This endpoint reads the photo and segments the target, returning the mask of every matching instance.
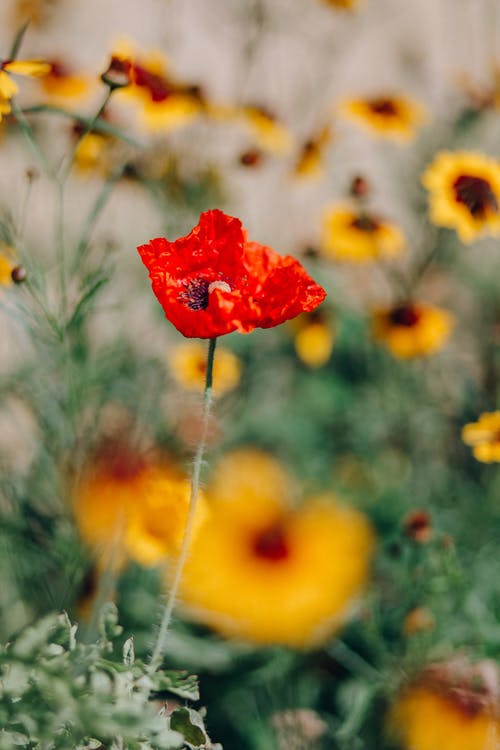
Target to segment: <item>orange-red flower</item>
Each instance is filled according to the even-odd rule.
[[[289,256],[281,256],[272,249],[247,240],[247,235],[239,219],[228,216],[217,209],[202,213],[198,224],[188,235],[172,242],[160,237],[138,248],[141,258],[148,269],[154,292],[168,319],[186,337],[212,338],[235,331],[250,332],[256,327],[267,328],[275,326],[301,313],[315,309],[326,296],[324,289],[315,283],[298,261]]]

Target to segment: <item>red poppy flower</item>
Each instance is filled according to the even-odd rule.
[[[317,307],[326,296],[324,289],[316,284],[297,260],[289,256],[281,256],[272,249],[247,240],[246,233],[240,221],[217,210],[202,213],[198,224],[188,235],[172,242],[160,237],[137,249],[149,272],[153,290],[167,317],[185,337],[211,338],[235,331],[250,332],[256,327],[269,328]]]

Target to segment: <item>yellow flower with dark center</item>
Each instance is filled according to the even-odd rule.
[[[442,348],[450,335],[453,324],[453,316],[445,310],[426,304],[413,302],[391,308],[375,311],[373,318],[373,331],[375,338],[385,345],[394,356],[405,359],[433,354]]]
[[[416,682],[404,691],[391,710],[389,720],[389,732],[399,739],[404,750],[497,750],[500,745],[500,727],[499,710],[500,688],[497,669],[492,662],[484,661],[467,668],[460,664],[432,664]]]
[[[263,108],[254,106],[247,106],[242,109],[241,114],[244,122],[247,126],[256,144],[263,150],[278,155],[282,155],[289,152],[293,144],[293,140],[291,134],[281,122],[272,114]]]
[[[411,98],[402,96],[382,95],[383,96],[344,100],[341,105],[340,110],[343,115],[374,135],[399,141],[409,141],[414,137],[419,126],[425,123],[427,117],[424,107],[419,103]]]
[[[429,192],[430,215],[433,222],[439,226],[455,229],[463,242],[468,243],[483,235],[500,236],[500,162],[477,152],[451,152],[445,151],[439,153],[423,174],[422,182]]]
[[[332,139],[330,126],[326,126],[303,143],[299,151],[298,157],[293,169],[293,176],[300,178],[316,178],[321,176],[324,171],[324,161],[325,151]]]
[[[465,444],[472,446],[474,457],[478,460],[485,463],[500,462],[500,411],[482,413],[477,422],[465,425],[462,431],[462,438]]]
[[[168,363],[171,371],[176,381],[185,388],[202,392],[205,386],[207,357],[207,348],[199,341],[188,341],[179,344],[172,349],[168,356]],[[237,387],[240,381],[242,368],[240,359],[230,351],[222,347],[217,347],[215,354],[213,369],[213,389],[214,395],[218,396]]]
[[[53,60],[48,63],[50,67],[48,73],[42,77],[40,84],[43,91],[51,102],[56,103],[65,103],[68,99],[73,100],[80,100],[85,98],[92,90],[92,82],[88,77],[80,74],[74,73],[68,65],[58,60]]]
[[[82,538],[93,550],[102,564],[110,563],[119,568],[128,558],[147,566],[160,564],[168,557],[179,552],[187,517],[191,484],[172,466],[137,455],[122,446],[111,445],[102,451],[93,464],[86,469],[76,491],[73,506],[76,522]],[[201,494],[196,523],[196,530],[202,522],[206,512],[205,500]]]
[[[347,204],[333,204],[325,210],[323,218],[321,247],[324,254],[336,260],[362,263],[380,258],[389,258],[397,256],[403,251],[405,243],[404,235],[396,225],[386,221],[374,214],[356,207],[352,207]]]
[[[331,496],[314,497],[298,508],[291,508],[289,496],[284,496],[285,484],[279,480],[279,470],[271,468],[264,458],[255,462],[237,456],[233,466],[230,455],[226,457],[224,468],[208,491],[212,512],[193,545],[182,579],[180,596],[186,612],[224,635],[263,644],[279,644],[302,648],[323,642],[338,628],[348,615],[367,581],[373,538],[371,528],[363,515],[352,509],[339,506]],[[269,483],[269,475],[275,479]]]
[[[314,312],[310,314],[303,314],[293,321],[290,326],[295,330],[294,341],[294,345],[297,355],[301,361],[309,367],[314,368],[318,368],[324,365],[329,359],[333,349],[335,337],[335,331],[332,322],[324,315],[320,312],[316,313]]]
[[[4,60],[0,65],[0,119],[11,111],[10,101],[18,92],[18,84],[11,78],[11,74],[33,77],[45,76],[50,70],[50,65],[42,60]]]

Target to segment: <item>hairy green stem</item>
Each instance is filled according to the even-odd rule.
[[[192,473],[189,509],[180,552],[176,562],[172,584],[162,617],[158,634],[149,665],[150,671],[154,671],[161,665],[167,635],[177,597],[181,576],[187,557],[195,518],[199,489],[201,468],[206,447],[210,411],[212,400],[212,385],[214,356],[217,338],[212,338],[209,342],[203,403],[202,430],[199,442],[195,454]]]

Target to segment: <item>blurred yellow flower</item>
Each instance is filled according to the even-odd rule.
[[[330,495],[312,498],[302,506],[292,510],[277,468],[269,464],[270,459],[244,460],[237,454],[233,465],[232,456],[226,456],[223,470],[208,489],[212,513],[194,543],[181,582],[181,600],[187,613],[228,637],[234,637],[264,644],[280,644],[302,648],[317,644],[327,639],[347,617],[355,600],[367,582],[373,539],[371,528],[363,515],[352,509],[339,506]]]
[[[83,174],[96,173],[107,176],[112,168],[113,162],[111,148],[115,142],[114,137],[106,133],[94,132],[93,131],[86,134],[78,141],[74,156],[74,165],[77,171]]]
[[[4,243],[0,242],[0,286],[6,287],[11,285],[13,283],[12,272],[16,265],[14,261],[14,252],[11,247]]]
[[[86,469],[76,490],[73,506],[76,522],[83,540],[93,549],[102,564],[109,562],[118,567],[130,558],[148,567],[164,562],[167,557],[179,552],[187,516],[190,492],[190,484],[173,466],[137,455],[128,449],[114,444],[102,450],[92,465]],[[206,504],[201,494],[195,527],[199,527],[206,513]]]
[[[206,347],[201,342],[192,340],[178,344],[168,353],[168,364],[176,381],[185,388],[202,392],[205,386],[207,355]],[[215,355],[213,369],[213,391],[215,396],[219,396],[237,387],[240,381],[242,367],[240,359],[229,350],[218,346]]]
[[[252,106],[247,106],[242,109],[241,113],[242,117],[257,145],[265,151],[278,155],[282,155],[289,152],[293,144],[293,140],[291,135],[284,125],[277,120],[273,115],[263,108]]]
[[[324,365],[329,359],[333,349],[335,337],[335,332],[332,323],[319,313],[305,314],[298,317],[295,322],[294,328],[296,332],[294,338],[294,345],[297,355],[301,361],[309,367],[314,368],[318,368]]]
[[[341,203],[331,205],[325,210],[323,218],[321,246],[323,253],[329,257],[338,260],[361,263],[381,258],[395,257],[401,253],[405,245],[404,235],[396,225],[364,210]]]
[[[340,113],[374,135],[399,141],[409,141],[414,137],[419,126],[425,123],[427,117],[424,107],[418,102],[408,97],[387,95],[377,97],[357,98],[347,99],[341,103]]]
[[[82,100],[93,90],[92,81],[89,77],[79,74],[74,73],[65,63],[58,60],[48,61],[49,67],[49,71],[43,77],[40,82],[41,88],[49,100],[54,103],[65,103],[68,99],[73,100]]]
[[[433,354],[442,348],[450,335],[453,324],[453,318],[451,314],[440,308],[421,303],[410,303],[391,308],[375,311],[373,318],[373,331],[375,338],[384,344],[394,356],[405,359]]]
[[[476,423],[470,423],[464,426],[462,432],[462,438],[465,444],[473,447],[473,454],[476,459],[485,463],[500,462],[500,411],[482,413]]]
[[[351,10],[355,8],[359,4],[360,0],[322,0],[323,3],[332,7],[345,10]]]
[[[0,63],[0,122],[3,115],[10,113],[11,110],[10,101],[18,92],[18,87],[16,83],[9,74],[13,74],[32,77],[37,77],[46,75],[50,69],[50,65],[44,61],[38,60],[6,60]]]
[[[292,172],[293,176],[299,178],[316,178],[321,176],[324,171],[324,159],[326,147],[331,143],[332,137],[330,126],[326,126],[302,144]]]
[[[484,661],[466,669],[462,666],[439,664],[431,665],[416,682],[404,691],[391,710],[389,720],[389,732],[400,740],[405,750],[498,750],[500,739],[500,722],[498,714],[499,686],[497,670],[492,662]]]
[[[437,225],[455,229],[463,242],[468,243],[483,235],[500,236],[500,162],[477,152],[468,151],[456,152],[443,151],[438,153],[422,176],[422,182],[429,192],[430,213],[431,219]]]

